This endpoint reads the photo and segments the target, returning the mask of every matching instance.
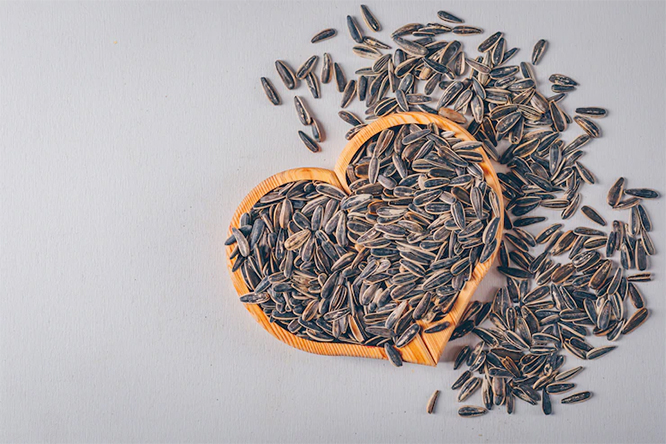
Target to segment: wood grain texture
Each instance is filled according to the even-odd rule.
[[[442,117],[424,113],[401,113],[387,116],[371,123],[357,134],[345,147],[333,171],[317,168],[301,168],[289,170],[275,175],[263,181],[248,194],[236,210],[230,224],[229,235],[232,227],[238,227],[241,215],[249,210],[263,196],[275,188],[290,182],[302,180],[317,180],[329,183],[343,189],[349,194],[349,189],[345,173],[347,166],[357,151],[368,139],[385,129],[398,125],[414,123],[419,124],[434,123],[444,130],[455,132],[458,138],[471,141],[475,140],[468,132],[458,125]],[[400,350],[403,361],[432,366],[436,365],[452,333],[459,321],[477,287],[490,268],[497,254],[497,248],[489,260],[474,269],[471,278],[462,289],[452,310],[441,322],[448,321],[452,325],[443,331],[432,334],[422,334]],[[296,348],[313,353],[325,355],[340,355],[387,359],[383,348],[352,344],[332,343],[322,343],[303,339],[270,322],[258,305],[245,304],[252,315],[267,331],[280,340]],[[483,155],[482,168],[489,186],[498,194],[502,211],[503,210],[499,180],[489,160],[481,148],[476,150]],[[239,296],[249,292],[240,271],[232,272],[233,262],[228,258],[233,250],[233,246],[227,246],[227,263],[235,287]],[[501,239],[504,219],[500,219],[497,237]],[[418,321],[424,329],[430,327],[425,322]]]

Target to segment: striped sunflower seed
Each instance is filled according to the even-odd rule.
[[[312,37],[311,42],[312,43],[317,43],[331,38],[337,35],[337,31],[335,29],[329,28],[321,31],[316,34]]]
[[[286,62],[279,60],[275,62],[276,69],[282,81],[286,87],[290,90],[294,89],[298,84],[298,80],[292,69],[288,66]]]
[[[266,95],[270,101],[274,105],[280,105],[281,101],[279,96],[273,86],[269,79],[265,78],[266,77],[261,77],[262,86]]]
[[[540,61],[544,54],[547,47],[547,41],[544,39],[540,39],[535,45],[533,49],[531,63],[536,66]]]
[[[374,31],[377,32],[381,31],[381,26],[377,19],[366,5],[361,5],[360,7],[363,18],[367,26]]]

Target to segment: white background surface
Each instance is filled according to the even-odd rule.
[[[653,315],[642,328],[618,341],[619,349],[587,367],[575,380],[581,390],[592,390],[596,396],[584,405],[554,405],[553,417],[519,401],[513,417],[498,409],[479,419],[457,418],[455,393],[447,389],[458,375],[447,361],[434,368],[407,365],[398,370],[383,361],[315,356],[283,345],[260,328],[238,301],[226,269],[223,248],[228,223],[237,204],[254,185],[276,172],[300,166],[333,167],[349,127],[336,117],[340,97],[331,84],[323,86],[323,100],[313,101],[303,83],[300,90],[329,135],[320,154],[310,154],[296,137],[300,127],[287,92],[274,72],[273,61],[281,57],[295,67],[310,55],[329,51],[349,75],[366,62],[351,55],[352,44],[345,27],[345,14],[360,16],[357,2],[160,3],[4,3],[0,4],[0,440],[7,442],[219,442],[663,442],[666,438],[665,419],[664,200],[646,203],[656,227],[653,235],[659,254],[652,263],[658,281],[640,285]],[[550,45],[537,71],[542,84],[553,71],[572,75],[582,86],[562,103],[569,113],[577,106],[605,106],[611,114],[601,122],[604,137],[590,144],[582,161],[596,173],[600,185],[583,187],[584,202],[600,209],[608,219],[629,215],[613,213],[604,203],[606,190],[620,174],[633,186],[655,187],[665,194],[665,3],[465,2],[367,2],[385,28],[381,40],[403,23],[436,21],[436,11],[444,8],[489,31],[504,30],[509,45],[522,48],[515,60],[526,61],[537,38],[548,38]],[[264,97],[258,78],[265,75],[272,79],[286,105],[272,107]],[[337,38],[314,46],[309,37],[327,26],[339,29]],[[436,415],[425,414],[425,403],[434,389],[442,389]],[[487,299],[500,281],[492,278],[483,284],[477,296]],[[470,54],[484,36],[461,37]],[[448,361],[465,341],[452,343],[442,359]],[[569,141],[580,131],[575,128],[563,137]],[[579,364],[569,355],[566,368]],[[585,223],[579,213],[573,223]]]

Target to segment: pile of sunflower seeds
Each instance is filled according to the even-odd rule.
[[[580,85],[568,75],[553,73],[547,79],[550,92],[542,93],[534,70],[547,52],[548,42],[538,39],[528,61],[510,64],[520,49],[509,46],[502,32],[495,32],[477,46],[478,54],[467,54],[459,37],[484,32],[479,28],[462,24],[464,20],[446,11],[439,11],[430,23],[409,23],[391,32],[391,46],[368,34],[351,15],[346,18],[353,54],[372,61],[371,65],[356,71],[354,79],[347,80],[341,66],[324,52],[320,81],[327,84],[332,78],[342,96],[340,118],[353,126],[345,136],[350,140],[367,122],[390,113],[416,111],[441,115],[466,127],[498,167],[506,210],[503,215],[505,232],[499,247],[499,270],[506,278],[506,287],[499,289],[490,303],[473,302],[453,334],[452,340],[472,333],[481,340],[476,346],[463,348],[454,363],[457,370],[464,362],[469,368],[453,385],[463,402],[480,388],[484,406],[464,406],[458,411],[461,416],[480,416],[495,406],[503,405],[512,414],[516,398],[540,406],[546,415],[552,413],[552,397],[576,388],[569,380],[582,370],[582,366],[564,370],[565,352],[583,360],[597,359],[616,348],[612,345],[593,346],[587,339],[591,335],[613,341],[637,329],[650,315],[638,283],[652,280],[648,258],[656,252],[649,234],[653,226],[643,201],[659,197],[657,191],[641,188],[627,188],[625,178],[618,179],[608,192],[607,203],[615,210],[628,210],[628,221],[614,219],[610,227],[599,211],[582,202],[581,187],[596,183],[596,177],[580,160],[587,145],[603,135],[598,120],[608,115],[605,109],[595,106],[576,108],[573,117],[565,110],[564,99]],[[355,160],[367,164],[367,175],[386,188],[392,185],[380,168],[400,167],[385,157],[374,162],[372,153],[362,151]],[[307,82],[315,99],[320,92],[314,69],[318,56],[311,56],[297,71]],[[564,222],[579,210],[597,227],[565,228]],[[533,225],[543,224],[548,218],[530,213],[545,209],[557,210],[555,223],[531,233]],[[360,11],[370,33],[381,30],[378,19],[363,5]],[[560,399],[563,404],[586,401],[592,394],[585,390]],[[344,109],[355,101],[364,102],[365,112],[363,119]],[[281,78],[289,90],[294,87],[296,76],[277,68]],[[581,131],[568,142],[561,137],[570,126]],[[318,42],[338,34],[327,29],[312,40]],[[428,404],[428,412],[433,412],[436,396]],[[350,182],[355,183],[354,171],[347,171]],[[308,137],[301,137],[310,149]],[[365,178],[364,166],[359,177]]]
[[[584,369],[580,366],[565,371],[561,370],[567,352],[582,360],[597,359],[615,349],[614,345],[594,346],[585,338],[591,334],[612,341],[632,332],[646,320],[649,314],[637,284],[653,279],[647,269],[649,256],[656,253],[649,234],[652,223],[638,196],[656,198],[657,192],[646,189],[623,189],[625,178],[619,178],[609,191],[608,202],[614,208],[631,207],[628,223],[614,219],[610,233],[584,226],[563,232],[561,223],[548,226],[535,236],[514,226],[513,233],[507,232],[500,246],[498,270],[506,276],[507,286],[497,291],[491,303],[471,303],[451,338],[461,337],[471,332],[481,340],[473,347],[465,346],[455,359],[454,370],[464,364],[470,367],[452,384],[452,389],[459,390],[458,400],[463,401],[481,387],[484,406],[473,410],[461,409],[460,414],[474,416],[484,413],[495,405],[505,405],[508,414],[514,411],[514,397],[532,404],[541,403],[542,410],[547,415],[552,413],[551,396],[575,389],[575,384],[568,381]],[[586,401],[592,396],[590,392],[579,392],[561,399],[562,404]],[[529,253],[541,245],[546,246],[536,257]],[[607,225],[597,213],[593,219],[601,225]],[[620,254],[619,264],[611,259],[618,250]],[[631,315],[628,310],[626,300],[635,309]],[[639,271],[631,275],[624,275],[631,269]]]
[[[394,365],[402,365],[399,349],[410,343],[421,331],[418,319],[431,326],[423,333],[434,333],[449,326],[449,322],[440,322],[453,307],[460,291],[471,276],[476,265],[487,261],[498,246],[497,234],[501,216],[498,196],[487,184],[479,164],[483,158],[477,150],[481,143],[464,141],[434,125],[413,125],[388,128],[369,140],[358,150],[347,171],[352,195],[326,183],[303,181],[286,184],[265,195],[241,219],[226,244],[235,246],[230,258],[235,259],[233,270],[240,270],[251,292],[241,297],[241,302],[259,305],[271,321],[302,338],[322,342],[341,342],[384,347]]]

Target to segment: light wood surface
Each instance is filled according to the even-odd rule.
[[[475,140],[466,130],[450,120],[435,115],[423,113],[402,113],[391,115],[378,119],[361,130],[344,148],[333,171],[319,168],[301,168],[289,170],[275,175],[263,181],[245,197],[235,212],[229,227],[229,235],[232,227],[237,227],[242,214],[248,211],[265,194],[286,183],[302,180],[318,180],[332,184],[349,192],[345,171],[349,163],[357,151],[367,140],[384,129],[399,125],[412,123],[421,124],[434,123],[442,129],[455,132],[458,138],[471,141]],[[471,278],[462,289],[452,310],[441,322],[449,321],[452,325],[443,331],[432,334],[422,334],[405,347],[400,349],[403,361],[427,365],[436,365],[454,329],[457,325],[475,290],[490,268],[497,254],[497,248],[489,260],[474,269]],[[323,343],[302,339],[275,324],[271,323],[258,305],[245,304],[246,308],[267,331],[280,340],[296,348],[313,353],[325,355],[340,355],[387,359],[383,348],[351,344],[333,343]],[[500,205],[502,205],[501,190],[498,178],[489,160],[481,148],[479,150],[484,159],[480,165],[483,170],[488,184],[499,196]],[[231,272],[233,262],[228,258],[234,246],[227,246],[227,262],[234,284],[239,296],[249,291],[239,270]],[[501,218],[497,236],[501,240],[503,229],[503,219]],[[424,329],[430,325],[418,321]]]

